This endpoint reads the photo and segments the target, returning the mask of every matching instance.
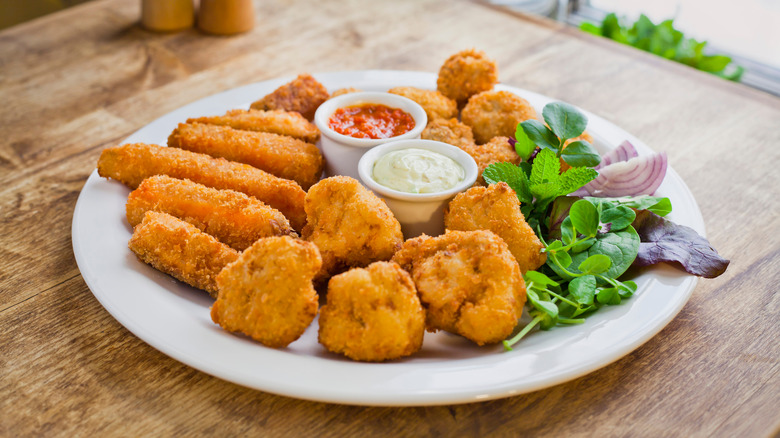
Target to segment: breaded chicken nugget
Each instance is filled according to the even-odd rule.
[[[356,92],[360,92],[364,90],[352,87],[347,87],[345,88],[341,88],[336,90],[332,93],[331,94],[329,98],[333,98],[341,95]]]
[[[474,49],[470,49],[455,54],[449,57],[441,67],[438,75],[437,84],[438,91],[449,98],[455,100],[461,107],[473,95],[484,91],[491,90],[498,81],[498,73],[496,63],[483,52]]]
[[[213,188],[234,190],[251,196],[282,212],[296,230],[300,231],[306,222],[304,207],[305,193],[297,182],[277,177],[248,165],[179,149],[139,143],[117,146],[103,150],[98,161],[98,172],[100,176],[114,179],[134,189],[147,177],[162,174],[181,179],[187,179]]]
[[[475,145],[472,128],[460,122],[455,118],[450,119],[437,119],[429,122],[421,134],[422,139],[438,141],[453,145],[466,151]]]
[[[410,276],[399,265],[389,262],[374,262],[365,269],[356,268],[331,278],[328,285],[327,304],[320,310],[318,341],[331,352],[342,354],[354,360],[375,362],[395,359],[413,354],[421,348],[425,329],[425,314]]]
[[[260,239],[240,255],[238,259],[220,272],[217,278],[219,295],[211,310],[211,319],[227,331],[243,333],[269,347],[276,348],[285,347],[300,337],[316,316],[318,305],[318,296],[312,284],[312,278],[321,267],[321,259],[315,245],[287,236]]]
[[[546,254],[541,252],[543,245],[535,233],[526,222],[524,217],[520,210],[520,203],[514,191],[504,181],[487,187],[474,187],[456,196],[450,203],[445,213],[445,229],[466,231],[479,230],[489,230],[502,238],[515,258],[523,274],[529,270],[534,270],[541,266],[546,260]]]
[[[128,245],[140,260],[167,274],[194,287],[205,290],[215,299],[217,294],[216,277],[224,267],[238,258],[238,252],[188,223],[165,213],[149,211],[135,228]]]
[[[466,150],[475,160],[478,166],[479,173],[477,183],[481,185],[484,184],[482,173],[488,165],[499,162],[509,162],[517,165],[522,160],[514,148],[509,142],[509,138],[505,137],[495,137],[483,145],[475,145]]]
[[[472,128],[476,142],[482,145],[497,136],[514,137],[517,126],[520,122],[537,117],[536,111],[529,102],[513,93],[506,91],[486,91],[471,97],[461,113],[461,120]]]
[[[295,234],[289,223],[281,212],[268,206],[257,199],[236,191],[215,189],[187,180],[175,179],[162,174],[145,179],[136,190],[130,193],[126,206],[126,215],[130,225],[134,226],[141,222],[146,212],[150,210],[167,213],[194,225],[201,230],[239,251],[243,251],[258,239],[265,237]]]
[[[307,223],[302,232],[303,238],[317,245],[322,256],[323,264],[318,280],[324,279],[352,267],[364,267],[373,262],[389,260],[402,243],[403,239],[400,224],[384,202],[354,179],[346,176],[336,176],[321,180],[308,191],[305,202],[305,209],[307,216]]]
[[[274,92],[251,104],[251,109],[264,110],[274,110],[278,109],[298,112],[311,122],[317,109],[323,102],[329,98],[327,89],[313,77],[308,74],[301,74],[294,80],[277,88]]]
[[[453,100],[434,90],[426,90],[413,87],[396,87],[387,91],[392,94],[396,94],[410,99],[422,106],[426,113],[428,120],[431,121],[439,118],[448,119],[453,118],[458,116],[458,112],[457,103]]]
[[[324,164],[322,155],[318,148],[313,144],[285,136],[269,133],[238,130],[227,126],[211,125],[196,123],[179,124],[168,139],[168,146],[205,154],[247,164],[282,178],[295,180],[305,191],[320,178]]]
[[[236,109],[228,111],[225,115],[194,118],[187,119],[187,123],[197,123],[228,126],[235,129],[270,133],[288,136],[311,143],[317,143],[320,133],[314,124],[308,121],[299,113],[280,110],[250,110]]]
[[[407,241],[392,259],[411,274],[421,300],[426,310],[426,326],[429,331],[443,330],[458,334],[480,345],[500,342],[511,334],[521,315],[526,296],[525,284],[516,261],[503,240],[490,231],[449,231],[438,237],[421,236]]]

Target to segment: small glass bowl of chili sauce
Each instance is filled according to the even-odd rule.
[[[344,175],[359,179],[357,167],[361,157],[370,148],[390,141],[419,138],[422,131],[427,123],[427,117],[422,107],[415,102],[402,96],[381,92],[356,92],[341,95],[324,102],[315,113],[314,122],[321,133],[320,146],[326,161],[325,172],[327,176]]]

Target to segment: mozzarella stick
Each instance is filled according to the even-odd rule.
[[[282,212],[290,222],[295,230],[300,231],[305,224],[306,217],[303,205],[306,194],[296,182],[277,177],[248,165],[217,158],[180,149],[140,143],[117,146],[103,150],[98,162],[98,172],[100,176],[117,180],[134,190],[147,177],[162,174],[181,179],[187,179],[213,188],[234,190],[251,196]]]
[[[140,260],[156,269],[192,286],[207,291],[213,298],[217,297],[216,277],[225,266],[238,258],[238,252],[188,223],[165,213],[148,211],[140,224],[136,226],[128,245]]]
[[[296,112],[279,110],[249,110],[237,109],[232,110],[221,116],[212,116],[187,119],[187,123],[197,123],[227,126],[235,129],[270,133],[288,136],[311,143],[317,143],[320,133],[314,124],[305,119],[302,115]]]
[[[254,198],[232,190],[221,190],[207,187],[189,180],[176,179],[162,174],[145,179],[136,190],[130,193],[126,206],[127,219],[131,226],[135,226],[142,221],[147,211],[164,212],[194,225],[201,230],[238,251],[242,251],[260,238],[295,234],[289,222],[282,213]]]
[[[181,123],[168,138],[168,146],[224,158],[233,161],[245,163],[279,177],[297,181],[305,191],[320,179],[323,168],[323,160],[321,152],[315,145],[289,137],[268,133],[237,130],[230,127],[197,123]]]

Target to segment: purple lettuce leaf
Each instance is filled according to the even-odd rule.
[[[707,240],[690,227],[679,225],[649,211],[645,210],[638,212],[633,225],[640,237],[640,245],[638,255],[634,262],[634,266],[646,266],[662,262],[678,263],[687,273],[707,278],[714,278],[724,273],[730,262],[719,255]]]

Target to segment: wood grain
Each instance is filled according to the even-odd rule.
[[[203,35],[194,30],[159,35],[140,29],[138,2],[98,0],[0,32],[0,232],[0,436],[79,435],[121,435],[420,436],[770,436],[780,431],[780,327],[779,266],[780,238],[777,163],[780,159],[780,99],[551,22],[475,2],[389,2],[271,0],[256,3],[257,24],[251,33],[229,38]],[[82,280],[72,255],[70,229],[76,199],[103,148],[111,146],[156,118],[191,101],[246,83],[301,73],[364,69],[397,69],[435,72],[450,54],[469,47],[481,48],[498,61],[500,81],[576,104],[607,119],[669,155],[670,163],[694,193],[704,216],[710,242],[733,263],[720,278],[700,281],[685,309],[663,331],[628,356],[596,372],[564,384],[507,399],[453,406],[406,408],[371,408],[308,402],[251,390],[208,376],[171,359],[132,336],[101,307]]]

